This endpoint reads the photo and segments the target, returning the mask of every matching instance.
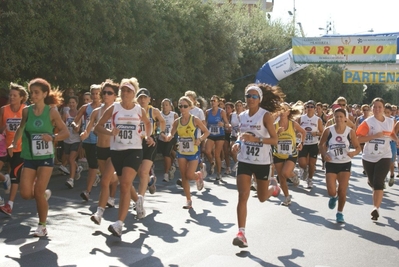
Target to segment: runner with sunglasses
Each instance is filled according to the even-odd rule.
[[[299,153],[298,158],[299,167],[303,169],[302,179],[307,181],[307,188],[310,189],[313,187],[313,176],[315,172],[316,168],[316,164],[317,158],[319,152],[318,145],[319,137],[323,131],[323,127],[322,120],[315,114],[315,110],[316,104],[313,100],[309,100],[305,105],[306,109],[306,114],[301,116],[298,121],[300,125],[306,132],[305,140],[302,149]]]
[[[251,178],[253,174],[257,181],[257,196],[260,202],[264,202],[272,196],[278,197],[280,189],[275,179],[271,179],[272,174],[271,170],[272,158],[272,145],[277,145],[278,138],[274,126],[274,119],[271,113],[281,110],[280,102],[282,104],[284,95],[279,87],[272,86],[265,84],[249,84],[245,89],[245,95],[248,109],[239,115],[240,120],[239,129],[240,133],[238,138],[232,149],[238,152],[237,184],[238,194],[237,214],[238,224],[238,233],[233,240],[233,245],[241,247],[246,247],[248,246],[245,234],[247,211],[247,203],[249,198],[251,185]]]

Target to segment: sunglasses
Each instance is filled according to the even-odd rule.
[[[114,92],[110,91],[102,91],[102,95],[109,95],[110,96],[116,94]]]
[[[185,109],[189,107],[188,105],[178,105],[179,108],[182,109],[180,108],[185,108]]]
[[[347,105],[345,104],[338,104],[342,107],[345,107]]]
[[[312,105],[307,105],[306,108],[314,108],[314,106]]]
[[[246,94],[245,96],[248,100],[250,98],[254,99],[258,99],[261,97],[259,95],[253,94]]]

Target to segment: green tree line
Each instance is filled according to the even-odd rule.
[[[5,88],[10,81],[22,83],[36,77],[43,77],[62,89],[70,87],[77,89],[88,89],[91,83],[100,83],[108,78],[118,81],[124,78],[137,77],[141,86],[149,89],[155,97],[176,99],[187,90],[193,90],[204,96],[219,95],[231,100],[242,99],[244,86],[254,81],[256,73],[265,62],[291,48],[291,37],[297,34],[291,24],[285,24],[278,20],[268,20],[263,10],[242,5],[225,4],[217,5],[209,1],[205,3],[199,0],[70,0],[1,0],[0,5],[0,85]],[[313,65],[283,80],[280,84],[287,96],[287,101],[306,100],[310,99],[330,103],[342,94],[352,103],[360,103],[368,97],[364,93],[361,85],[350,85],[342,84],[342,68],[338,66],[321,66]]]

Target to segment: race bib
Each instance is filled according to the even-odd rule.
[[[183,154],[184,153],[193,153],[194,151],[194,142],[193,138],[189,137],[180,137],[179,140],[179,152]]]
[[[306,132],[305,141],[304,143],[306,144],[310,144],[314,143],[314,135],[313,137],[312,132]]]
[[[31,137],[31,144],[33,156],[40,156],[53,155],[54,151],[53,143],[52,141],[48,142],[42,140],[42,134],[32,134]]]
[[[293,149],[293,145],[291,140],[279,140],[277,146],[277,150],[278,154],[283,154],[288,155],[292,154]]]
[[[119,131],[118,135],[115,136],[115,142],[118,143],[128,145],[128,144],[132,144],[132,142],[134,131],[136,131],[136,125],[126,124],[117,124],[116,127]]]
[[[209,126],[209,129],[210,135],[216,135],[220,134],[220,128],[217,124],[213,124]]]
[[[260,161],[257,159],[261,156],[260,154],[261,146],[262,148],[263,144],[258,142],[248,142],[246,141],[244,142],[245,146],[246,159],[252,161]]]
[[[6,123],[7,131],[12,132],[16,132],[17,129],[21,122],[21,119],[19,118],[8,118],[6,121]]]
[[[367,152],[370,154],[381,154],[383,153],[383,149],[386,141],[382,139],[372,139],[374,140],[370,140],[368,145],[367,148]]]
[[[346,146],[345,144],[334,144],[329,146],[329,156],[333,159],[343,160],[348,159],[347,151]]]

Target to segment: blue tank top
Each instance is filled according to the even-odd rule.
[[[90,116],[93,110],[93,108],[90,103],[89,105],[88,103],[84,116],[84,128],[85,130],[87,126],[90,119]],[[97,137],[94,133],[94,126],[89,134],[88,138],[86,138],[83,142],[83,143],[96,144],[97,142]]]
[[[210,136],[215,136],[213,137],[220,136],[224,136],[225,134],[224,127],[219,127],[218,124],[219,122],[223,122],[223,120],[221,116],[221,108],[218,108],[216,115],[213,115],[212,113],[212,109],[208,109],[207,112],[208,116],[207,117],[207,126],[210,133]]]

